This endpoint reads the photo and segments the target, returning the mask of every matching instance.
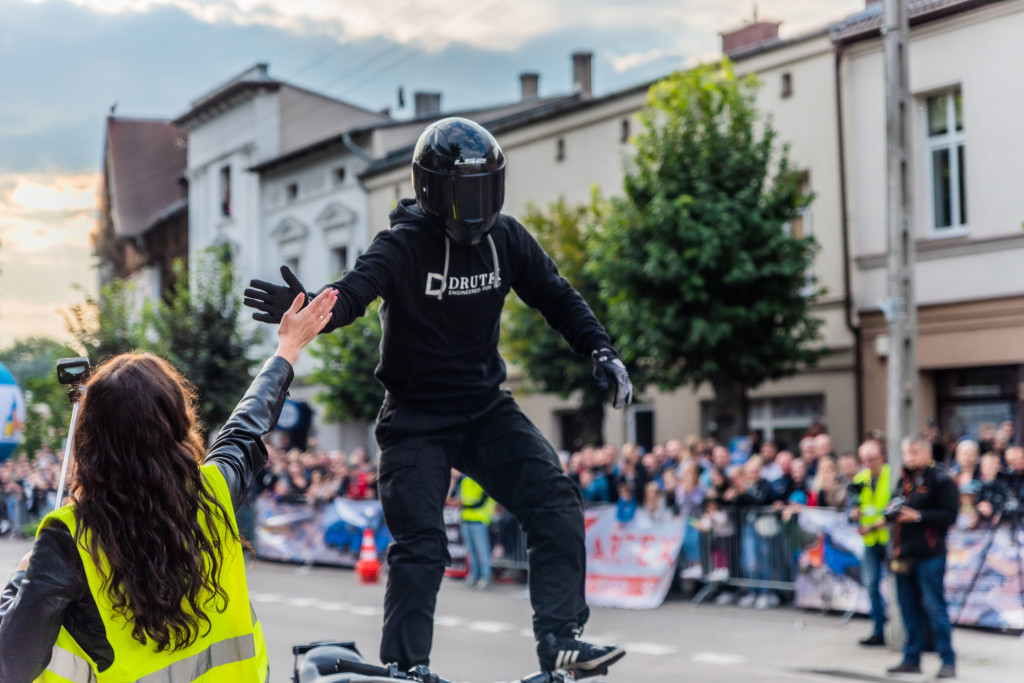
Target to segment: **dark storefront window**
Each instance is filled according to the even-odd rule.
[[[998,366],[994,367],[968,368],[940,371],[936,373],[936,390],[940,428],[957,436],[968,436],[977,440],[983,426],[987,423],[997,426],[1005,420],[1013,421],[1019,430],[1020,406],[1019,388],[1023,379],[1021,366]]]

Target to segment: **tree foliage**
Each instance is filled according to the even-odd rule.
[[[592,362],[574,353],[559,333],[550,327],[539,312],[529,307],[514,295],[508,299],[503,320],[502,355],[522,370],[528,381],[527,390],[554,393],[565,399],[579,392],[581,423],[580,445],[603,443],[603,418],[608,392],[599,388],[592,375]],[[561,198],[544,209],[530,205],[521,220],[556,263],[560,272],[594,309],[598,319],[603,319],[605,312],[600,304],[598,276],[584,268],[589,258],[586,236],[588,230],[603,219],[604,203],[595,190],[589,204],[571,205]]]
[[[165,301],[148,301],[140,308],[133,307],[134,287],[132,283],[118,280],[101,288],[99,296],[72,307],[65,317],[67,329],[95,366],[115,355],[133,350],[151,352],[171,362],[198,389],[202,419],[209,426],[220,425],[225,421],[251,381],[251,372],[255,362],[246,355],[262,336],[259,330],[245,331],[240,323],[242,300],[237,294],[233,265],[223,249],[214,247],[196,255],[191,275],[188,266],[180,258],[173,263],[174,281]]]
[[[213,248],[197,255],[191,272],[181,259],[173,264],[174,282],[167,299],[152,309],[146,317],[146,327],[153,332],[147,334],[147,349],[171,362],[198,390],[203,418],[208,427],[224,423],[250,383],[252,370],[256,362],[248,357],[247,351],[259,342],[262,333],[258,330],[244,331],[239,320],[243,305],[235,284],[233,265],[223,249]]]
[[[591,272],[600,279],[602,295],[609,309],[608,323],[639,386],[653,383],[666,390],[708,382],[715,388],[718,437],[725,438],[746,428],[746,391],[765,382],[790,375],[820,358],[820,322],[810,310],[819,292],[806,275],[817,246],[811,237],[792,234],[790,226],[812,199],[802,188],[802,177],[790,166],[787,148],[778,149],[772,122],[759,116],[753,104],[758,85],[753,76],[738,78],[728,60],[672,75],[650,87],[640,133],[634,138],[636,153],[625,177],[625,196],[614,201],[608,220],[597,229]]]
[[[382,330],[378,312],[380,302],[379,298],[368,306],[365,314],[349,325],[327,334],[320,335],[308,348],[311,356],[320,361],[318,367],[307,376],[308,381],[323,386],[324,390],[315,395],[315,400],[324,406],[327,420],[374,420],[386,393],[374,376],[374,371],[379,361]]]
[[[0,351],[0,360],[17,380],[25,396],[26,421],[22,442],[17,448],[22,453],[35,454],[44,443],[50,445],[55,451],[59,449],[70,422],[71,405],[67,395],[67,389],[56,381],[56,361],[60,358],[79,356],[78,352],[69,346],[53,339],[42,337],[29,337],[15,342],[10,346]]]

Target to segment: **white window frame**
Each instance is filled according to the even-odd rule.
[[[821,418],[825,412],[825,396],[821,394],[794,394],[750,399],[749,405],[748,426],[751,431],[761,431],[765,440],[776,442],[776,431],[784,429],[799,429],[808,428],[813,425],[815,419]],[[778,414],[783,401],[789,399],[796,399],[808,401],[820,401],[820,409],[813,414],[784,417]],[[761,408],[760,414],[755,414],[757,407]]]
[[[962,194],[966,195],[966,188],[961,188],[960,160],[958,150],[960,146],[964,147],[966,157],[966,122],[960,130],[956,130],[955,96],[959,94],[961,98],[961,109],[963,105],[962,89],[958,86],[946,90],[925,94],[923,107],[925,143],[925,182],[927,190],[928,235],[933,238],[944,238],[962,236],[968,233],[968,222],[959,223],[962,212],[960,198]],[[936,191],[934,164],[934,152],[944,149],[949,150],[950,196],[950,226],[936,226]],[[941,98],[945,100],[946,108],[946,134],[930,136],[928,101],[933,98]]]

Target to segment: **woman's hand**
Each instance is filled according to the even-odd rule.
[[[330,320],[333,307],[337,299],[337,290],[329,286],[322,292],[306,307],[302,308],[305,294],[298,294],[282,317],[278,331],[279,343],[276,354],[284,358],[294,365],[301,350],[312,341]]]
[[[32,550],[29,550],[23,557],[17,566],[15,571],[24,571],[28,568],[32,554]]]

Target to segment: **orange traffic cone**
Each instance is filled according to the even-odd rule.
[[[361,547],[360,555],[355,567],[356,571],[359,575],[362,583],[373,584],[378,582],[381,566],[377,556],[376,547],[373,533],[368,527],[364,531]]]

